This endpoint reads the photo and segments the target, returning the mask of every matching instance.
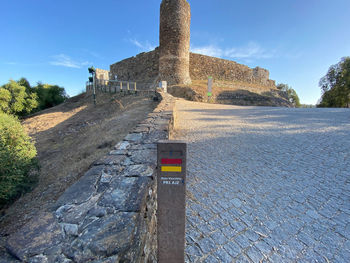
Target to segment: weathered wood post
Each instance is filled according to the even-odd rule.
[[[157,203],[158,207],[157,214],[158,260],[159,263],[184,263],[185,236],[185,213],[186,175],[186,168],[187,144],[182,141],[160,141],[157,145]]]

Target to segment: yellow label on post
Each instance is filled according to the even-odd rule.
[[[162,172],[180,172],[182,171],[182,167],[180,166],[162,166],[161,169]]]

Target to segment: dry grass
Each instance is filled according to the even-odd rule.
[[[136,124],[141,121],[155,108],[156,104],[148,98],[131,96],[121,97],[113,97],[107,94],[98,95],[98,106],[93,106],[91,96],[82,94],[58,106],[41,112],[23,121],[24,127],[36,143],[41,170],[38,186],[31,192],[26,194],[5,211],[1,211],[3,215],[0,222],[1,235],[9,235],[41,211],[49,208],[66,189],[80,178],[89,167],[91,163],[108,153],[114,145],[124,137]]]

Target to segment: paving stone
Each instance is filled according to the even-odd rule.
[[[264,258],[263,254],[261,254],[259,250],[254,246],[250,247],[246,252],[246,253],[250,259],[254,262],[259,262]]]
[[[264,241],[260,241],[254,244],[257,249],[264,255],[266,256],[269,255],[272,250],[272,247]]]
[[[202,253],[200,249],[195,245],[188,245],[190,246],[186,246],[186,254],[199,257],[202,256]]]
[[[238,256],[241,252],[241,248],[234,242],[233,241],[229,241],[228,243],[224,245],[224,249],[234,258]]]
[[[244,249],[250,246],[251,244],[250,240],[243,234],[239,234],[241,235],[236,236],[234,239],[237,244],[243,249]]]
[[[259,239],[259,235],[255,232],[252,230],[249,229],[242,234],[245,235],[250,241],[254,242],[258,240]]]
[[[215,232],[211,235],[211,237],[215,242],[216,244],[221,245],[225,244],[227,241],[227,239],[225,235],[219,230]]]
[[[198,244],[203,253],[203,254],[207,254],[213,251],[216,246],[215,241],[214,242],[211,238],[205,237],[199,241],[198,240]]]
[[[205,258],[203,262],[208,263],[221,263],[221,261],[220,261],[212,255],[210,255],[206,258]],[[192,261],[190,262],[194,262],[196,261]]]
[[[350,161],[348,152],[350,148],[350,126],[348,109],[295,109],[260,107],[244,107],[187,102],[189,101],[177,101],[177,126],[179,130],[175,139],[188,140],[188,180],[187,190],[192,199],[191,210],[187,215],[187,220],[193,227],[186,230],[187,235],[203,237],[199,242],[208,239],[210,235],[221,232],[220,238],[212,239],[214,243],[206,252],[205,259],[219,260],[212,256],[223,248],[237,262],[253,262],[262,254],[267,262],[324,262],[323,254],[332,262],[346,262],[350,257],[347,253],[350,249],[348,245],[350,238],[350,185],[349,181]],[[231,255],[228,246],[232,243],[236,246]],[[253,260],[247,257],[248,250]],[[209,225],[203,225],[203,221],[207,221]],[[205,258],[197,259],[201,263]],[[196,236],[193,231],[199,231]]]
[[[218,260],[219,258],[219,262],[228,262],[232,261],[232,257],[222,248],[214,252],[213,256],[217,258]]]
[[[237,258],[235,259],[235,263],[250,263],[252,262],[246,255],[242,254]]]

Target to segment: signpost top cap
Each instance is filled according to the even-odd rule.
[[[182,143],[183,144],[187,144],[187,142],[183,140],[159,140],[158,143],[164,143],[162,144],[169,143],[180,143],[178,144]]]
[[[208,76],[208,78],[212,79],[212,76]]]

